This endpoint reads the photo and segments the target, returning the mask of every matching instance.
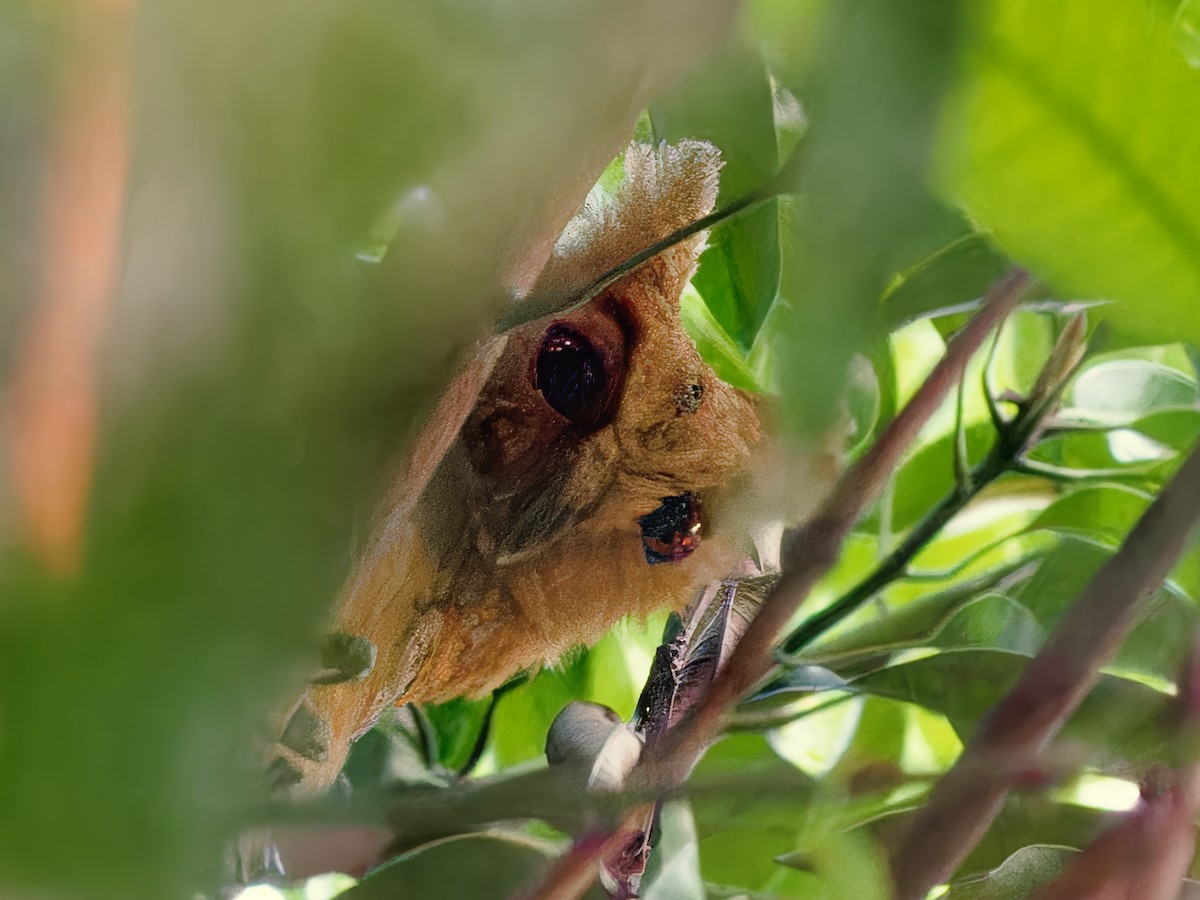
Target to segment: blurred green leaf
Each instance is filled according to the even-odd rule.
[[[886,765],[893,768],[893,775],[899,774],[902,761],[907,723],[903,706],[878,697],[868,697],[863,704],[854,737],[838,764],[841,769],[859,770],[865,766],[877,766]]]
[[[811,878],[779,864],[773,858],[795,851],[805,812],[813,797],[813,781],[773,753],[763,735],[730,735],[714,745],[700,762],[692,780],[727,777],[753,778],[753,786],[740,791],[693,797],[692,804],[700,847],[701,871],[705,882],[733,889],[783,896],[804,896],[816,882]]]
[[[728,778],[746,779],[753,786],[739,792],[726,791],[692,798],[692,808],[698,833],[701,839],[734,827],[767,830],[793,837],[799,825],[798,813],[812,798],[814,781],[777,755],[762,734],[736,734],[725,737],[713,746],[700,762],[693,777],[698,782]]]
[[[1060,875],[1077,851],[1073,848],[1054,844],[1032,844],[1019,849],[988,872],[956,879],[942,896],[956,900],[1022,900],[1033,895],[1041,888]],[[1176,900],[1197,900],[1200,896],[1200,883],[1188,880],[1182,884]]]
[[[721,150],[724,165],[721,172],[718,207],[752,193],[766,184],[776,172],[778,160],[773,97],[767,73],[760,55],[734,41],[692,73],[674,93],[652,104],[650,114],[656,135],[672,144],[686,137],[707,139]],[[747,353],[777,296],[780,273],[778,210],[774,200],[712,230],[692,283],[702,297],[720,328]]]
[[[0,784],[0,879],[50,893],[129,900],[188,894],[229,882],[227,843],[263,799],[260,748],[270,739],[269,725],[309,674],[326,617],[400,452],[454,370],[459,352],[489,327],[513,256],[523,252],[581,199],[569,187],[592,179],[620,148],[639,109],[706,47],[714,11],[668,0],[613,16],[609,4],[523,5],[319,0],[299,6],[269,0],[254,4],[139,4],[131,34],[130,176],[118,295],[85,330],[103,336],[97,448],[82,569],[71,582],[52,579],[21,548],[4,492],[0,560],[0,763],[27,775]],[[91,56],[93,33],[78,45],[65,39],[74,7],[48,11],[31,4],[28,17],[44,35],[23,59],[2,52],[28,32],[1,30],[3,181],[27,185],[0,214],[15,256],[40,265],[31,227],[55,133],[74,134],[75,122],[57,122],[66,65]],[[353,259],[377,216],[415,190],[429,202],[404,221],[381,266]],[[43,108],[35,121],[14,124],[11,87]],[[509,758],[541,753],[533,725],[511,738]],[[444,748],[457,759],[470,730],[466,721]],[[22,322],[4,290],[0,323]]]
[[[582,654],[576,653],[574,658],[552,669],[544,669],[530,681],[511,690],[498,700],[487,751],[487,755],[499,769],[542,757],[549,728],[558,713],[574,699],[585,699],[586,662]]]
[[[1152,413],[1131,423],[1130,429],[1161,445],[1180,453],[1187,451],[1200,439],[1200,410],[1168,410]]]
[[[817,38],[807,33],[801,39],[818,47],[812,72],[804,85],[791,85],[803,99],[812,124],[799,151],[799,198],[794,210],[795,258],[786,247],[782,294],[792,308],[782,382],[791,426],[806,431],[827,427],[833,414],[827,398],[841,394],[850,358],[874,323],[879,298],[894,272],[955,236],[959,223],[932,200],[925,187],[928,145],[956,48],[958,4],[912,0],[899,5],[878,0],[851,0],[826,5]]]
[[[557,665],[543,669],[530,680],[507,691],[498,699],[485,758],[487,765],[501,770],[517,764],[542,757],[549,726],[564,707],[574,700],[585,700],[609,706],[626,719],[631,718],[656,648],[661,640],[663,616],[653,616],[641,623],[627,620],[619,623],[589,650],[578,648],[568,653]]]
[[[1034,0],[977,4],[966,44],[967,76],[950,115],[945,118],[943,175],[952,192],[1006,252],[1063,291],[1123,301],[1108,313],[1123,331],[1156,341],[1200,337],[1200,171],[1192,162],[1200,145],[1200,74],[1185,61],[1172,39],[1170,24],[1157,21],[1143,0],[1112,0],[1100,16],[1089,0],[1067,0],[1049,7]]]
[[[816,834],[815,829],[812,837],[803,850],[779,860],[804,871],[811,871],[822,881],[819,896],[837,900],[887,900],[894,895],[883,851],[864,831]]]
[[[1108,814],[1104,811],[1069,803],[1063,803],[1039,794],[1013,794],[1008,798],[992,826],[960,867],[957,874],[964,879],[996,869],[1009,857],[1028,845],[1042,843],[1056,845],[1066,849],[1083,847],[1097,835]],[[883,842],[895,841],[909,826],[913,811],[911,807],[868,824]]]
[[[1173,683],[1183,656],[1190,644],[1199,611],[1193,598],[1189,598],[1173,581],[1169,581],[1147,599],[1142,618],[1118,651],[1112,665],[1114,669],[1144,677],[1159,685]],[[1031,578],[1012,588],[1012,595],[1033,612],[1046,629],[1051,627],[1111,555],[1115,547],[1067,532],[1046,557]]]
[[[931,507],[931,500],[939,500],[954,489],[956,477],[954,463],[954,434],[947,433],[919,450],[901,466],[896,476],[891,509],[891,529],[896,533],[903,533],[923,518]],[[995,433],[990,423],[980,423],[965,428],[965,438],[968,461],[972,464],[979,463],[994,442]]]
[[[1011,267],[1010,261],[992,246],[982,234],[968,233],[951,241],[911,268],[899,274],[883,295],[882,327],[888,332],[923,317],[961,310],[979,297]]]
[[[425,707],[424,713],[435,733],[439,755],[438,762],[448,769],[456,771],[465,765],[484,726],[489,708],[493,702],[491,696],[477,700],[456,699],[444,704]]]
[[[552,857],[564,848],[560,845],[529,839],[515,833],[491,832],[456,836],[438,841],[400,857],[375,870],[355,887],[339,895],[347,900],[390,900],[397,897],[483,897],[506,896],[535,881],[546,869]]]
[[[353,791],[361,792],[377,790],[400,783],[442,783],[442,773],[430,768],[420,736],[415,729],[411,711],[392,708],[383,714],[378,724],[352,745],[343,772]]]

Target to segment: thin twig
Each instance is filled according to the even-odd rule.
[[[1024,453],[1044,428],[1083,355],[1082,337],[1086,323],[1082,315],[1071,320],[1060,336],[1034,388],[1018,414],[1011,420],[999,419],[998,438],[986,458],[964,475],[956,475],[955,486],[938,504],[871,573],[823,610],[806,620],[788,636],[783,645],[784,653],[795,654],[844,619],[891,582],[905,575],[912,560],[960,512],[999,476],[1022,466]]]
[[[772,669],[774,644],[781,630],[815,584],[835,563],[845,538],[868,504],[876,499],[911,443],[963,374],[966,364],[990,334],[1015,306],[1031,282],[1027,273],[1015,270],[990,290],[981,311],[951,340],[942,359],[902,411],[893,419],[873,446],[841,478],[816,515],[799,530],[785,553],[783,574],[694,711],[647,750],[627,784],[635,790],[667,790],[682,782],[721,727],[731,707]],[[548,878],[530,896],[539,900],[568,900],[582,895],[594,877],[597,863],[622,829],[618,829],[606,840],[593,840],[583,847],[577,844],[570,853],[569,871],[592,873],[588,880]]]
[[[952,769],[939,782],[928,803],[914,818],[904,839],[891,858],[898,900],[920,900],[936,885],[946,880],[981,838],[1000,809],[1012,783],[1012,775],[1035,765],[1039,753],[1053,738],[1094,685],[1101,667],[1112,658],[1132,626],[1145,599],[1160,585],[1183,550],[1200,513],[1200,448],[1196,448],[1130,533],[1120,549],[1096,575],[1061,620],[1039,654],[1029,663],[1017,684],[985,718]]]

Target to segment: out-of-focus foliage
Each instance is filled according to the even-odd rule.
[[[965,75],[946,117],[946,167],[952,193],[1004,248],[1063,290],[1124,301],[1111,314],[1122,330],[1143,340],[1170,334],[1195,340],[1200,330],[1200,173],[1190,162],[1200,151],[1200,81],[1179,43],[1186,20],[1172,18],[1162,4],[1122,0],[1106,5],[1102,16],[1087,0],[1071,0],[1047,8],[1043,3],[1002,1],[977,4],[971,17]]]
[[[710,897],[886,897],[884,848],[1088,579],[1109,556],[1200,434],[1194,341],[1200,336],[1200,101],[1194,3],[1134,0],[984,3],[752,0],[726,38],[721,3],[355,3],[147,3],[137,8],[133,94],[135,148],[124,271],[105,349],[101,425],[82,570],[68,581],[47,575],[26,550],[7,488],[0,489],[0,891],[43,889],[56,896],[150,898],[213,890],[227,878],[227,846],[263,803],[255,746],[279,700],[306,672],[327,610],[399,450],[464,350],[504,310],[521,247],[554,235],[570,213],[554,197],[596,177],[648,105],[648,135],[712,139],[726,156],[722,202],[783,174],[790,193],[716,229],[684,307],[691,334],[725,379],[749,389],[774,391],[791,428],[808,432],[838,417],[851,356],[862,353],[874,371],[869,436],[914,392],[985,287],[1013,261],[1043,280],[1036,299],[967,371],[960,420],[950,404],[934,418],[803,613],[819,610],[858,584],[954,487],[957,444],[977,464],[996,441],[988,401],[1028,391],[1076,301],[1112,300],[1087,312],[1108,325],[1068,390],[1056,421],[1027,459],[968,504],[876,598],[812,645],[782,685],[749,701],[694,775],[712,788],[669,805],[643,895],[658,900]],[[947,896],[1012,897],[1051,876],[1163,754],[1160,715],[1196,623],[1200,554],[1189,554],[1064,734],[1073,767],[1064,784],[1010,802]],[[388,720],[359,744],[348,774],[362,794],[383,781],[446,785],[466,775],[513,780],[540,765],[547,727],[567,701],[589,698],[630,716],[663,628],[633,621],[498,698],[481,748],[488,703],[457,701],[413,719]],[[37,189],[54,119],[56,79],[72,56],[64,8],[6,0],[0,6],[0,355],[4,376],[35,297]],[[550,816],[417,846],[355,887],[348,896],[474,896],[523,884],[568,842]],[[355,256],[383,234],[388,247],[379,265]]]

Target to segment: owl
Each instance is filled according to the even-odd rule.
[[[423,704],[486,694],[518,671],[555,661],[567,648],[596,641],[621,617],[683,607],[702,586],[724,575],[745,556],[746,538],[735,508],[764,436],[758,399],[721,381],[690,341],[681,321],[680,298],[704,246],[702,234],[671,246],[612,284],[584,305],[517,326],[484,342],[445,392],[402,467],[335,606],[318,673],[282,717],[269,760],[269,777],[279,791],[318,792],[337,778],[351,745],[391,704]],[[568,225],[530,294],[541,299],[566,298],[641,250],[712,211],[721,163],[718,151],[706,142],[685,141],[674,146],[633,144],[625,153],[623,185],[605,202],[593,202]]]

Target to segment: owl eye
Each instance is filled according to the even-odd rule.
[[[646,561],[650,564],[677,562],[692,554],[700,544],[703,523],[702,506],[700,499],[687,491],[679,495],[662,498],[658,508],[638,520],[641,532]]]
[[[544,335],[535,362],[534,383],[550,407],[577,426],[584,427],[595,427],[605,413],[610,393],[610,376],[601,353],[586,337],[566,325],[556,324],[549,327]]]

